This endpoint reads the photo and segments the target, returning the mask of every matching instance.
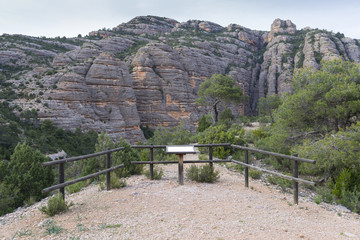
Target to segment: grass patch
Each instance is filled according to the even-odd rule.
[[[101,227],[103,229],[109,228],[110,229],[114,228],[118,228],[122,226],[122,224],[102,224]]]

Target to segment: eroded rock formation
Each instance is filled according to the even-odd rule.
[[[292,91],[291,80],[295,70],[304,67],[319,68],[322,60],[339,59],[360,62],[360,45],[358,40],[345,37],[343,34],[308,28],[299,30],[291,21],[276,19],[271,26],[271,31],[255,31],[236,24],[231,24],[225,28],[215,23],[195,20],[180,23],[173,19],[150,16],[143,16],[135,18],[112,29],[105,29],[92,32],[85,38],[64,39],[60,38],[51,39],[37,38],[19,35],[4,35],[0,37],[0,76],[3,82],[11,83],[12,89],[17,96],[11,101],[22,109],[38,109],[39,117],[43,119],[50,119],[58,126],[68,129],[80,128],[86,130],[106,131],[115,138],[123,137],[132,142],[144,141],[139,125],[147,125],[151,127],[164,126],[170,127],[178,125],[182,120],[189,129],[194,129],[200,116],[206,110],[195,105],[199,85],[214,73],[227,74],[233,77],[249,97],[249,103],[231,107],[234,114],[256,114],[256,103],[260,97]],[[2,91],[8,90],[9,86],[3,86]]]

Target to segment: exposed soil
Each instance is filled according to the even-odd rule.
[[[162,166],[164,173],[162,180],[152,181],[143,176],[132,176],[127,181],[127,187],[118,190],[104,191],[99,191],[97,185],[91,185],[80,192],[67,196],[67,201],[75,203],[68,212],[50,218],[41,213],[37,208],[46,202],[38,203],[31,207],[19,210],[0,218],[0,239],[162,239],[317,239],[360,239],[360,216],[356,214],[324,204],[317,205],[309,197],[300,197],[298,205],[293,205],[291,194],[285,193],[273,186],[267,186],[259,180],[250,180],[250,188],[245,188],[243,175],[237,172],[233,172],[220,165],[215,165],[216,169],[220,171],[220,178],[215,184],[208,184],[192,182],[185,177],[185,184],[181,187],[177,182],[177,165]],[[189,159],[195,156],[187,155]]]

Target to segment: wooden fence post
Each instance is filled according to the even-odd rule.
[[[150,179],[153,180],[154,180],[154,173],[153,171],[154,167],[153,165],[155,164],[150,163]],[[150,161],[153,162],[154,160],[153,147],[150,147]]]
[[[245,167],[245,187],[249,188],[249,168],[247,167]],[[248,164],[249,164],[248,154],[248,150],[245,150],[245,163]]]
[[[213,159],[213,149],[211,145],[209,148],[209,160],[212,161]],[[212,169],[213,166],[213,162],[210,162],[209,164]]]
[[[108,192],[111,188],[111,176],[110,171],[106,173],[107,189]],[[106,164],[107,168],[110,168],[111,166],[111,153],[107,153],[107,159]],[[109,148],[108,149],[109,151]]]
[[[298,182],[294,180],[293,183],[293,190],[294,204],[298,205]],[[298,178],[298,162],[297,160],[293,160],[293,177]],[[297,154],[295,154],[293,155],[297,157]]]
[[[179,180],[179,184],[182,185],[184,184],[183,166],[183,154],[178,154],[178,161],[179,159],[178,168],[179,171],[178,176]]]
[[[60,163],[59,166],[59,184],[65,183],[64,182],[64,163]],[[65,188],[63,187],[61,188],[60,189],[60,193],[62,193],[64,201],[65,199]]]

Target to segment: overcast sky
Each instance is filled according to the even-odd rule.
[[[270,30],[271,23],[277,18],[290,20],[297,25],[297,29],[309,26],[313,28],[325,29],[330,31],[343,33],[348,37],[360,39],[360,0],[344,0],[340,1],[326,0],[205,0],[96,0],[0,0],[0,33],[19,34],[52,37],[60,36],[73,37],[79,34],[86,35],[91,31],[103,28],[112,28],[137,16],[144,15],[152,15],[171,18],[183,22],[191,19],[212,21],[224,26],[234,23],[256,30]]]

